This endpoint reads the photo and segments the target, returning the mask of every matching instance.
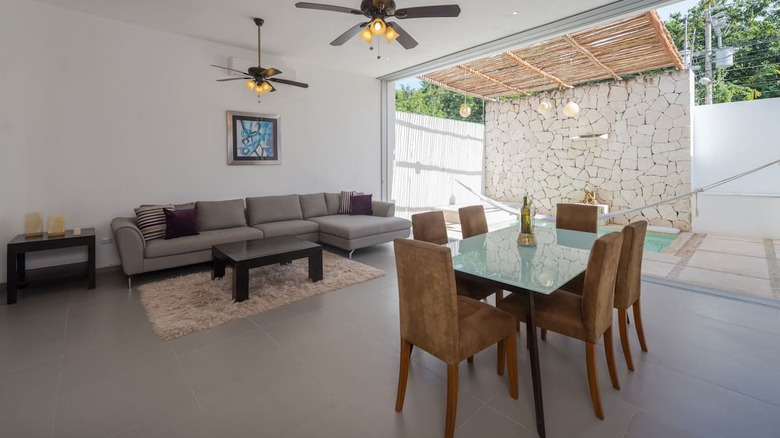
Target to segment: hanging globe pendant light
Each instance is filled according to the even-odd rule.
[[[580,110],[580,109],[579,105],[574,102],[570,100],[569,101],[564,107],[563,110],[564,115],[568,117],[575,117],[579,114]]]
[[[464,118],[468,118],[471,114],[472,113],[472,109],[470,105],[464,102],[464,103],[460,105],[459,112],[460,116]]]

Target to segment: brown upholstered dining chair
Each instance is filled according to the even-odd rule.
[[[594,205],[576,204],[557,204],[556,211],[556,228],[595,233],[597,232],[598,218],[598,207]]]
[[[414,240],[422,241],[439,245],[448,243],[447,231],[443,213],[442,211],[430,211],[412,215],[412,236]],[[485,298],[496,292],[493,290],[489,290],[472,282],[457,280],[457,294],[480,300]]]
[[[615,366],[612,336],[612,308],[621,246],[624,236],[620,233],[611,233],[598,238],[592,246],[585,275],[583,293],[579,295],[559,290],[549,295],[535,295],[536,326],[584,341],[586,345],[586,365],[591,396],[596,416],[600,419],[604,418],[598,385],[595,352],[597,342],[603,335],[605,352],[612,385],[615,389],[620,389]],[[497,307],[514,315],[521,321],[525,320],[524,299],[516,294],[512,294],[498,303]]]
[[[478,235],[485,234],[489,231],[483,205],[474,205],[472,206],[463,207],[458,210],[460,223],[462,232],[462,237],[465,239]],[[495,294],[497,301],[503,298],[503,290],[495,288],[488,288],[473,282],[458,282],[462,284],[461,288],[466,288],[470,291],[467,295],[472,297]]]
[[[446,226],[443,211],[431,211],[412,215],[411,219],[412,223],[412,235],[415,240],[423,241],[440,245],[448,243],[448,239]]]
[[[515,317],[490,305],[456,294],[455,277],[449,248],[425,242],[397,238],[394,242],[398,281],[401,346],[396,411],[400,412],[403,407],[412,348],[416,346],[447,363],[447,392],[445,436],[452,437],[454,433],[457,401],[458,379],[458,363],[482,350],[497,342],[500,360],[497,364],[498,375],[503,375],[505,356],[509,375],[510,396],[516,399],[518,394],[516,355]]]
[[[647,221],[637,221],[625,226],[622,231],[623,239],[615,288],[614,306],[618,311],[618,324],[622,348],[628,370],[634,371],[634,366],[632,358],[627,328],[628,317],[627,312],[629,308],[633,308],[634,322],[642,351],[648,351],[642,323],[640,299],[641,299],[641,271],[644,243],[648,225]],[[573,282],[561,287],[568,292],[579,294],[583,294],[583,284]]]

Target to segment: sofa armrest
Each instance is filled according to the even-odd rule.
[[[144,272],[143,263],[144,257],[145,241],[141,232],[136,223],[135,218],[114,218],[111,223],[111,227],[124,273],[129,276]]]
[[[372,203],[372,210],[374,216],[386,217],[390,217],[394,216],[395,212],[395,204],[391,202],[387,202],[383,201],[373,200]]]

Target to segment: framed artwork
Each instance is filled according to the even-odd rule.
[[[235,165],[281,164],[280,149],[280,116],[276,115],[231,111],[227,111],[227,137],[228,165]]]

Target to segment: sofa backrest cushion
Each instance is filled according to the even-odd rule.
[[[197,218],[197,226],[199,231],[215,230],[238,227],[247,225],[244,209],[244,201],[240,199],[220,201],[200,201],[196,202]]]
[[[328,215],[334,215],[339,214],[340,202],[340,193],[324,193],[327,207]]]
[[[301,203],[298,195],[292,195],[274,196],[246,198],[249,225],[252,226],[264,223],[292,220],[301,220],[303,216],[301,208]]]
[[[328,211],[324,193],[315,193],[317,194],[300,195],[300,202],[303,218],[306,219],[313,217],[328,216]]]

